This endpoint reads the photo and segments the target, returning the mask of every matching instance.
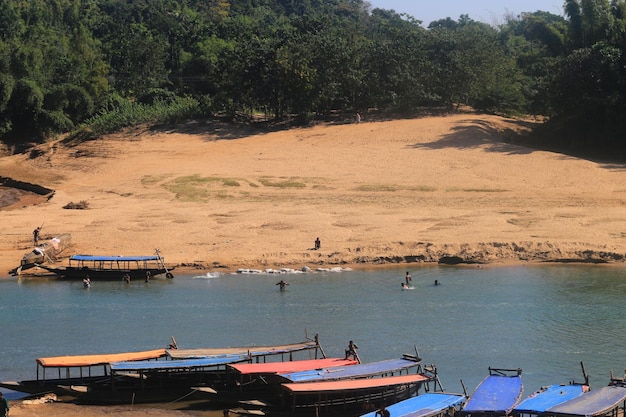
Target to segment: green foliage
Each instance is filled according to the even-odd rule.
[[[564,17],[541,11],[524,13],[496,27],[472,20],[468,15],[433,21],[426,30],[418,19],[389,10],[373,9],[365,0],[243,0],[239,1],[215,0],[0,0],[0,137],[26,142],[78,129],[91,137],[141,123],[169,123],[220,112],[233,117],[261,112],[278,120],[290,118],[304,125],[321,116],[339,111],[354,112],[372,108],[395,114],[411,114],[430,106],[453,108],[464,103],[482,111],[505,114],[533,113],[551,116],[556,121],[571,120],[588,123],[586,143],[623,148],[623,104],[626,100],[626,0],[564,0]],[[604,132],[594,137],[592,131]]]
[[[84,121],[81,125],[79,134],[88,137],[96,137],[108,133],[114,132],[126,127],[142,124],[155,124],[178,123],[190,118],[199,116],[199,105],[197,101],[191,98],[178,98],[170,103],[159,101],[149,105],[125,100],[116,101],[105,111]]]

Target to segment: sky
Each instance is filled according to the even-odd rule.
[[[462,14],[468,14],[471,19],[494,25],[505,23],[504,16],[510,14],[516,16],[523,12],[533,12],[539,10],[563,16],[563,8],[564,0],[436,0],[432,1],[420,0],[368,0],[374,8],[379,8],[389,10],[393,9],[398,13],[405,13],[423,22],[423,26],[427,27],[430,22],[449,17],[457,21]]]

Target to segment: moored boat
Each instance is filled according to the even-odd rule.
[[[589,391],[589,379],[582,361],[581,366],[585,382],[579,383],[572,381],[567,384],[556,384],[545,386],[534,392],[516,406],[510,414],[514,417],[534,417],[543,416],[549,409],[579,396]]]
[[[100,280],[125,280],[129,281],[139,280],[143,281],[164,274],[168,278],[173,278],[171,271],[175,268],[166,266],[163,258],[157,250],[155,255],[143,256],[111,256],[89,255],[74,255],[69,258],[69,264],[64,267],[54,267],[38,264],[38,266],[54,274],[63,279],[80,280],[88,276],[92,282]]]
[[[612,385],[592,390],[558,405],[548,408],[543,415],[553,417],[600,417],[598,416],[612,417],[623,416],[626,408],[626,388],[619,385]]]
[[[521,399],[523,388],[521,377],[522,369],[489,368],[489,375],[478,385],[469,399],[464,405],[460,413],[462,417],[507,417]]]
[[[135,352],[127,352],[108,354],[45,357],[36,359],[37,367],[36,380],[6,381],[0,382],[0,387],[29,394],[41,394],[52,392],[64,394],[66,390],[59,387],[65,386],[89,384],[106,379],[110,376],[110,363],[118,361],[143,361],[154,360],[165,357],[165,348]]]
[[[433,380],[422,374],[410,374],[377,378],[352,379],[328,381],[282,384],[283,393],[282,408],[292,413],[299,413],[316,415],[341,412],[342,415],[358,415],[365,409],[374,409],[380,403],[394,403],[415,396],[422,386]]]
[[[71,235],[67,233],[60,234],[42,243],[29,252],[24,254],[20,262],[20,266],[9,272],[18,275],[23,271],[45,263],[52,260],[53,262],[64,251],[69,248],[71,241]]]
[[[392,416],[413,417],[444,417],[456,415],[466,398],[465,395],[440,392],[435,392],[431,393],[426,393],[389,405],[386,408]],[[360,416],[363,417],[376,417],[376,410]]]
[[[436,370],[432,367],[426,368],[422,368],[421,359],[416,356],[405,354],[401,358],[378,361],[367,363],[357,364],[347,367],[332,367],[289,373],[281,373],[277,376],[282,379],[284,383],[309,382],[332,380],[351,379],[391,376],[396,375],[408,374],[414,369],[414,373],[429,372],[436,376]]]

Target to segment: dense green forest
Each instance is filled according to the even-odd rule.
[[[474,21],[466,15],[427,22],[394,11],[375,8],[361,0],[0,0],[0,140],[14,144],[36,142],[68,132],[97,135],[137,123],[164,123],[218,115],[245,120],[253,114],[263,114],[268,121],[292,120],[304,124],[336,112],[364,112],[370,109],[397,116],[410,115],[432,109],[452,109],[461,104],[489,113],[542,115],[550,118],[543,128],[544,146],[559,146],[566,149],[623,155],[626,129],[626,0],[565,0],[562,16],[540,11],[502,17],[505,22],[496,26]]]

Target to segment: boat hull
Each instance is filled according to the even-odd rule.
[[[88,268],[68,267],[58,268],[54,268],[42,265],[37,266],[55,274],[59,279],[72,280],[81,280],[88,275],[91,281],[122,281],[126,275],[130,276],[130,281],[145,281],[148,271],[152,277],[157,277],[163,275],[171,279],[171,272],[174,268],[169,268],[127,269],[103,270]]]

